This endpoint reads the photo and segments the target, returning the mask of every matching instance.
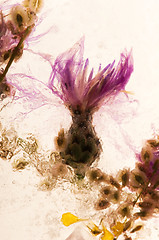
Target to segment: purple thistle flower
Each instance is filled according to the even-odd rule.
[[[100,108],[100,107],[104,101],[108,101],[112,96],[116,96],[121,90],[124,90],[127,83],[133,70],[133,61],[131,53],[122,53],[118,65],[114,68],[115,61],[111,64],[107,65],[103,70],[100,65],[97,75],[93,76],[93,68],[87,78],[87,71],[89,63],[89,59],[83,60],[84,44],[84,37],[79,42],[77,42],[73,48],[58,56],[53,67],[52,74],[48,85],[54,94],[61,98],[64,103],[70,110],[74,111],[78,108],[80,111],[85,112],[87,111],[92,113]],[[57,83],[58,86],[56,86],[56,79]]]
[[[65,135],[64,130],[61,129],[58,136],[55,140],[55,144],[60,152],[61,157],[63,158],[65,163],[73,167],[76,174],[83,178],[86,171],[96,159],[99,159],[102,148],[99,140],[92,124],[92,114],[100,108],[104,101],[108,102],[112,97],[117,95],[120,91],[124,90],[126,85],[133,70],[133,62],[131,52],[129,53],[122,54],[118,65],[114,68],[115,61],[111,64],[107,65],[104,69],[99,68],[97,74],[93,77],[93,68],[87,78],[87,72],[89,64],[89,59],[83,60],[84,46],[84,37],[69,50],[58,56],[54,63],[48,84],[48,88],[57,96],[61,99],[71,112],[73,121],[69,130]]]

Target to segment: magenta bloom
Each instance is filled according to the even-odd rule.
[[[83,38],[78,42],[77,42],[73,48],[58,56],[53,67],[52,75],[49,82],[49,87],[53,93],[62,99],[64,103],[69,109],[74,111],[78,108],[83,112],[88,111],[93,113],[95,111],[101,106],[104,101],[108,101],[111,97],[116,95],[122,90],[124,90],[127,83],[133,70],[133,61],[131,53],[122,53],[120,60],[117,66],[115,68],[115,61],[104,68],[99,67],[97,74],[93,77],[93,68],[87,78],[87,71],[89,63],[89,59],[83,60],[84,44],[84,40]]]

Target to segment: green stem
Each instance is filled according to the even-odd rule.
[[[14,49],[8,63],[7,64],[3,73],[0,77],[0,82],[2,82],[6,75],[14,59],[15,58],[20,47],[26,38],[27,36],[30,32],[32,26],[29,26],[24,33],[24,34],[21,38],[18,44]]]

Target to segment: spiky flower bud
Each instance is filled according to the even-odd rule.
[[[48,86],[53,93],[61,99],[71,112],[73,122],[67,136],[67,143],[65,149],[61,151],[61,155],[65,160],[66,164],[71,165],[75,170],[75,172],[84,175],[87,169],[99,156],[102,149],[98,138],[92,125],[92,114],[100,108],[104,102],[117,95],[122,90],[124,90],[125,86],[128,81],[133,70],[133,62],[131,53],[122,53],[121,58],[116,68],[114,65],[115,61],[111,64],[107,65],[104,69],[99,68],[98,73],[93,77],[93,68],[87,78],[87,72],[89,63],[89,59],[83,60],[84,46],[84,37],[79,42],[77,42],[73,48],[58,56],[52,68],[52,73],[48,82]],[[114,183],[118,189],[119,184],[112,179],[112,186]]]

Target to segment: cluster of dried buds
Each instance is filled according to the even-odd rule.
[[[159,138],[147,140],[140,154],[137,154],[137,160],[135,168],[131,171],[128,169],[120,170],[115,177],[109,176],[101,171],[100,169],[90,169],[87,174],[88,178],[92,183],[100,185],[101,187],[99,195],[99,198],[95,204],[95,209],[104,211],[103,213],[105,216],[103,222],[109,223],[109,228],[113,233],[116,238],[123,233],[125,239],[131,239],[130,235],[135,232],[142,228],[142,224],[137,222],[142,220],[146,220],[154,216],[158,213],[159,207],[159,142]],[[117,231],[117,224],[119,228]]]
[[[27,41],[27,39],[34,27],[37,19],[37,14],[40,9],[42,4],[42,0],[26,0],[21,4],[14,4],[9,10],[5,9],[6,10],[2,12],[3,9],[0,8],[0,63],[1,67],[0,74],[0,90],[1,100],[7,96],[8,95],[12,95],[11,90],[11,85],[10,87],[8,83],[7,85],[6,75],[13,61],[15,62],[22,56],[23,52],[24,45],[24,41]]]

